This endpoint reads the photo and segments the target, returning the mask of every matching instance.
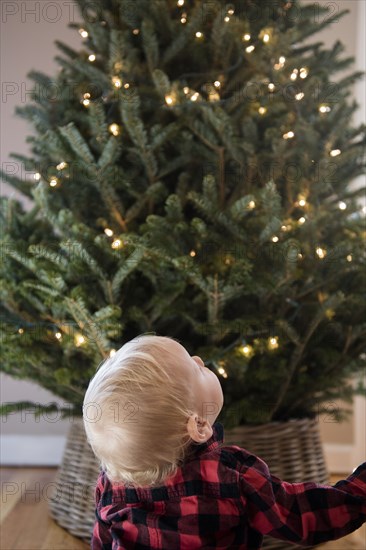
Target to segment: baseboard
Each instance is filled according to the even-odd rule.
[[[329,473],[348,473],[350,474],[357,465],[352,463],[353,450],[353,446],[344,444],[345,445],[337,444],[326,443],[323,445],[325,458],[327,466]]]
[[[0,436],[0,465],[5,466],[59,466],[61,463],[66,442],[66,436],[18,435],[7,435]]]

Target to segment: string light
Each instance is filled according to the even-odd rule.
[[[300,253],[298,253],[298,258],[301,259],[303,258],[303,255]]]
[[[39,181],[41,177],[41,174],[38,172],[36,172],[33,176],[34,180]]]
[[[347,208],[347,204],[345,202],[341,201],[338,204],[340,210],[345,210]]]
[[[183,13],[181,19],[181,23],[184,24],[186,23],[187,19],[187,14],[185,13]]]
[[[214,85],[216,88],[220,88],[221,86],[221,82],[218,80],[217,79],[214,83]]]
[[[230,21],[230,17],[229,16],[225,16],[224,20],[225,22],[229,22]]]
[[[174,102],[174,100],[172,96],[170,95],[166,95],[165,97],[165,101],[167,104],[168,105],[172,105]]]
[[[341,150],[339,149],[335,149],[330,152],[330,156],[335,157],[341,154]]]
[[[295,135],[293,131],[290,131],[288,132],[284,134],[283,133],[283,138],[287,140],[287,139],[291,139],[294,138]]]
[[[329,105],[321,105],[319,108],[319,112],[323,113],[327,113],[331,111],[331,109]]]
[[[280,239],[276,236],[273,236],[272,238],[272,242],[278,242],[279,240]]]
[[[326,254],[326,250],[321,248],[322,247],[317,247],[316,249],[316,253],[320,259],[321,259],[325,258]]]
[[[80,35],[84,38],[88,37],[88,33],[85,29],[81,28],[80,28],[78,32],[79,32]]]
[[[300,78],[305,79],[308,75],[308,69],[304,67],[302,68],[300,68]]]
[[[272,92],[274,91],[275,87],[274,83],[269,83],[268,86],[269,91]]]
[[[60,332],[56,332],[55,335],[56,339],[61,340],[62,338],[62,333]]]
[[[184,94],[188,95],[186,94],[188,94],[190,90],[189,87],[185,86],[183,89]]]
[[[134,28],[136,29],[132,29],[134,30],[132,31],[134,35],[138,35],[140,31],[138,28]]]
[[[88,59],[90,62],[94,62],[96,60],[96,56],[94,54],[90,54],[88,57]]]
[[[242,346],[241,349],[242,354],[246,357],[251,357],[249,356],[253,355],[253,347],[247,344],[246,344]]]
[[[263,115],[267,112],[267,108],[266,108],[262,106],[258,109],[259,114]]]
[[[279,63],[284,64],[286,60],[287,59],[283,56],[280,56],[279,61]]]
[[[303,207],[306,206],[307,203],[306,202],[305,198],[300,198],[298,202],[299,206]]]
[[[113,231],[109,228],[105,228],[104,231],[107,236],[110,237],[113,235]]]
[[[75,337],[74,342],[75,340],[75,345],[78,347],[86,342],[86,341],[84,336],[80,334],[76,334]]]
[[[195,257],[196,256],[196,252],[193,250],[191,250],[189,254],[190,254],[191,257]]]
[[[124,86],[125,89],[127,89],[131,86],[130,85],[129,83],[125,83]]]
[[[115,123],[113,123],[109,126],[109,130],[114,136],[118,136],[120,133],[120,127]]]
[[[195,34],[196,38],[200,39],[204,39],[202,38],[204,37],[202,32],[201,31],[197,31]]]
[[[216,92],[210,92],[209,95],[209,101],[216,101],[220,100],[220,95]]]
[[[122,241],[120,239],[116,239],[112,242],[111,246],[113,249],[117,249],[122,247],[123,245]]]
[[[352,255],[350,254],[346,256],[348,257],[346,258],[348,262],[351,262],[353,259]]]
[[[263,41],[264,43],[268,43],[270,39],[270,35],[267,33],[266,32],[263,36]]]
[[[298,223],[301,224],[305,223],[306,219],[305,217],[301,217],[298,219]]]
[[[299,93],[295,95],[296,100],[300,100],[303,99],[305,94],[302,92]]]
[[[67,163],[63,161],[56,166],[57,170],[63,170],[67,165]]]
[[[251,39],[251,35],[248,33],[247,33],[243,35],[242,39],[245,41],[249,41]]]
[[[226,12],[230,15],[233,15],[234,13],[234,7],[231,5],[228,6],[228,11]]]
[[[111,356],[115,355],[116,351],[115,349],[111,349],[109,355],[109,357],[113,357]]]
[[[219,367],[218,370],[219,374],[220,374],[224,377],[222,378],[227,378],[228,376],[224,368],[223,367]]]
[[[293,81],[297,79],[298,73],[298,69],[295,68],[290,76],[291,80],[293,80]]]
[[[254,45],[251,45],[247,47],[246,46],[245,51],[248,53],[252,53],[250,52],[254,51],[255,47]]]
[[[271,349],[275,349],[279,347],[278,341],[278,337],[272,337],[268,339],[268,347]]]
[[[112,80],[113,84],[116,88],[120,88],[122,86],[122,82],[120,78],[116,76],[112,77]]]
[[[23,334],[24,333],[24,329],[23,328],[19,328],[18,331],[19,334]]]
[[[197,101],[198,97],[199,99],[199,94],[200,93],[196,92],[190,97],[190,100],[194,102]]]
[[[57,177],[56,179],[55,177],[51,179],[49,183],[49,184],[51,187],[55,187],[58,183]]]
[[[255,201],[251,200],[248,204],[248,208],[252,209],[255,208]]]
[[[178,6],[181,7],[184,5],[184,0],[178,0],[177,3]]]

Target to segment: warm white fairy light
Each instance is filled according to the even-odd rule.
[[[297,257],[299,258],[297,259],[302,259],[303,257],[304,256],[300,253],[298,253]]]
[[[23,334],[24,333],[24,329],[23,328],[19,328],[18,331],[19,334]]]
[[[272,238],[272,242],[276,243],[277,242],[279,241],[279,237],[277,236],[273,236]]]
[[[197,101],[198,97],[199,99],[199,94],[200,93],[196,92],[190,97],[190,100],[194,102]]]
[[[61,340],[62,338],[62,333],[60,332],[56,332],[55,335],[56,339]]]
[[[34,173],[33,176],[34,180],[39,181],[41,178],[41,174],[38,172]]]
[[[299,93],[295,95],[295,99],[298,100],[298,101],[303,99],[305,94],[302,92]]]
[[[255,205],[255,201],[251,200],[248,204],[248,207],[251,209],[255,208],[256,204]]]
[[[306,219],[306,218],[302,216],[303,217],[301,217],[298,219],[298,223],[301,224],[305,223]]]
[[[320,259],[323,259],[326,255],[326,250],[321,248],[322,247],[317,247],[316,249],[316,253]]]
[[[287,140],[287,139],[291,139],[294,138],[295,135],[293,131],[290,131],[288,132],[284,134],[283,133],[283,138]]]
[[[167,105],[172,105],[174,104],[174,100],[173,96],[169,95],[166,95],[165,97],[165,101]]]
[[[267,112],[267,108],[262,106],[258,109],[259,114],[263,115]]]
[[[298,75],[298,69],[295,68],[290,76],[290,79],[294,81],[295,80],[297,79]]]
[[[138,35],[140,32],[141,31],[137,28],[134,28],[136,29],[132,29],[134,30],[132,31],[134,35]]]
[[[84,38],[88,37],[88,33],[85,29],[81,28],[80,28],[78,32],[79,32],[80,35]]]
[[[225,22],[229,22],[230,21],[230,17],[229,16],[225,16],[224,20]]]
[[[85,107],[89,106],[90,102],[90,100],[88,99],[84,99],[82,102]]]
[[[269,83],[268,86],[269,91],[272,92],[274,91],[275,87],[274,83]]]
[[[190,254],[191,257],[195,257],[196,255],[196,254],[195,250],[191,250],[189,254]]]
[[[111,356],[115,355],[116,351],[115,349],[111,349],[109,353],[109,357],[113,357]]]
[[[109,125],[109,130],[114,136],[118,136],[120,133],[120,128],[117,123],[113,123]]]
[[[280,56],[279,61],[279,63],[284,64],[286,62],[286,58],[284,56]]]
[[[227,374],[224,368],[222,367],[221,366],[218,370],[219,374],[220,374],[224,377],[222,378],[227,378]]]
[[[51,179],[49,183],[49,184],[51,187],[55,187],[58,183],[57,177],[56,179],[55,177]]]
[[[203,38],[203,33],[201,31],[197,31],[195,34],[196,38],[201,39]]]
[[[77,347],[85,343],[86,341],[85,337],[84,336],[80,334],[76,334],[75,337],[74,342],[75,340],[75,344]]]
[[[347,208],[347,204],[345,202],[341,201],[338,204],[340,210],[345,210]]]
[[[131,86],[130,85],[129,83],[125,83],[124,86],[125,89],[127,89]]]
[[[185,86],[183,89],[184,94],[188,95],[186,94],[188,94],[190,90],[189,87]]]
[[[246,344],[241,347],[241,352],[242,352],[244,356],[249,357],[253,352],[253,347],[249,345]]]
[[[67,165],[67,163],[63,161],[61,162],[56,166],[57,170],[63,170]]]
[[[321,105],[319,108],[319,112],[323,113],[327,113],[331,111],[331,107],[328,105]]]
[[[116,239],[112,242],[111,246],[113,249],[117,249],[121,247],[123,244],[121,240],[120,239]]]
[[[184,5],[184,0],[178,0],[177,3],[178,6],[181,7]]]
[[[220,100],[220,95],[216,92],[210,92],[208,97],[209,101],[216,101]]]
[[[303,67],[301,68],[300,69],[300,78],[305,79],[308,75],[308,69],[304,67]]]
[[[181,23],[184,24],[187,22],[187,14],[185,13],[183,13],[181,19]]]
[[[112,78],[113,85],[117,88],[120,88],[122,86],[122,82],[120,78],[118,76],[115,76],[113,77]]]
[[[299,206],[304,207],[306,204],[306,200],[303,198],[301,198],[298,202]]]
[[[242,38],[243,38],[244,41],[249,41],[251,39],[251,35],[249,33],[245,33]]]
[[[105,228],[104,231],[107,236],[110,237],[113,235],[113,231],[109,228]]]
[[[339,149],[335,149],[330,152],[330,156],[335,157],[341,154],[341,150]]]
[[[219,80],[215,80],[217,81],[214,81],[214,85],[216,88],[220,88],[221,86],[221,82]]]
[[[91,54],[88,56],[88,60],[91,62],[93,62],[97,59],[96,58],[95,54]]]
[[[252,53],[250,52],[254,51],[255,47],[254,45],[251,45],[247,47],[246,46],[245,51],[248,53]]]
[[[268,339],[268,347],[271,349],[275,349],[279,347],[278,341],[278,337],[272,337]]]
[[[266,32],[263,36],[263,41],[264,43],[268,43],[270,39],[270,35],[267,33]]]

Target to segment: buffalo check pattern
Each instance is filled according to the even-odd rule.
[[[225,549],[256,550],[261,548],[263,536],[268,535],[281,540],[304,546],[309,546],[340,538],[359,528],[366,520],[366,462],[361,465],[347,478],[332,486],[316,484],[312,482],[290,483],[283,481],[271,474],[265,462],[245,449],[235,446],[224,446],[224,432],[222,424],[216,422],[213,426],[213,435],[205,444],[196,445],[189,458],[178,470],[175,476],[167,479],[164,485],[157,487],[129,488],[109,481],[105,472],[101,469],[95,489],[95,521],[91,542],[91,550],[166,550]]]

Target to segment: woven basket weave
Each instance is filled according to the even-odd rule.
[[[329,483],[317,422],[313,420],[306,419],[255,426],[242,426],[225,431],[224,445],[237,445],[246,449],[263,459],[268,465],[272,474],[288,482],[312,481],[323,483]],[[68,436],[61,465],[58,470],[49,503],[50,514],[58,523],[72,534],[90,543],[95,517],[94,489],[100,469],[99,464],[86,438],[83,422],[82,418],[74,418]],[[265,536],[263,548],[274,549],[301,548],[296,545],[291,545]]]
[[[255,454],[267,463],[272,474],[287,482],[296,482],[311,481],[323,484],[329,484],[329,477],[326,466],[320,436],[318,421],[309,419],[302,419],[283,422],[276,422],[255,426],[242,426],[224,431],[224,445],[237,445]],[[300,549],[298,545],[289,544],[271,537],[264,537],[262,549]]]
[[[58,524],[75,536],[84,540],[90,544],[95,518],[94,512],[95,508],[94,490],[100,469],[99,464],[87,440],[82,417],[74,417],[68,435],[61,464],[57,472],[49,505],[50,514]]]

